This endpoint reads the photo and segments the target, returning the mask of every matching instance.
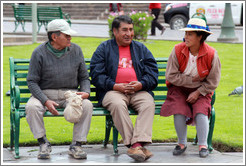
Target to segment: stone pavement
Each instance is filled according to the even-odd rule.
[[[17,44],[21,42],[23,44],[28,44],[32,43],[32,24],[29,22],[27,22],[25,27],[27,32],[23,32],[21,26],[18,27],[16,33],[13,33],[14,27],[14,20],[10,18],[4,18],[2,23],[3,25],[3,44],[4,46],[9,45],[13,45]],[[72,29],[76,30],[78,33],[74,36],[93,37],[99,37],[108,38],[109,36],[107,21],[97,20],[72,20]],[[156,32],[156,36],[148,36],[147,39],[158,40],[182,41],[182,40],[184,36],[184,32],[183,31],[173,30],[170,29],[168,24],[163,24],[166,28],[166,29],[163,35],[160,35],[160,32],[157,28]],[[211,32],[215,33],[211,35],[207,38],[207,41],[212,42],[217,42],[217,39],[220,35],[221,30],[219,26],[210,26]],[[236,37],[240,40],[234,43],[243,43],[243,38],[244,34],[243,27],[236,27],[235,30]],[[37,41],[40,42],[47,40],[45,28],[42,25],[42,27],[39,34],[38,35]],[[150,31],[147,33],[150,34]]]
[[[45,164],[49,163],[49,165],[56,164],[78,163],[83,164],[93,164],[97,165],[109,163],[111,164],[114,163],[114,165],[126,163],[131,164],[141,164],[131,158],[126,154],[127,148],[121,143],[118,148],[119,152],[118,156],[113,154],[113,146],[109,144],[107,148],[105,148],[100,144],[98,145],[84,145],[84,149],[87,153],[87,160],[79,160],[75,159],[68,155],[68,149],[69,145],[65,146],[52,146],[51,158],[46,160],[37,159],[37,156],[39,148],[38,146],[28,147],[20,147],[20,159],[15,159],[13,155],[14,153],[5,148],[3,151],[3,164]],[[206,158],[200,158],[198,152],[198,146],[189,143],[186,151],[180,156],[173,156],[172,151],[175,146],[175,143],[154,143],[146,147],[155,155],[153,157],[143,163],[143,165],[153,164],[164,165],[176,164],[180,165],[184,164],[205,164],[209,165],[220,164],[231,164],[229,165],[235,164],[239,165],[245,164],[245,158],[243,153],[221,153],[215,150]]]

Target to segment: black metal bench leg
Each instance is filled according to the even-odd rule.
[[[118,131],[114,125],[113,127],[113,141],[114,155],[118,155]]]
[[[48,30],[48,22],[44,22],[44,26],[46,31]]]
[[[13,32],[17,32],[16,31],[20,23],[19,21],[15,21],[15,28]]]
[[[14,142],[14,115],[11,109],[10,118],[10,150],[13,150]]]
[[[15,144],[15,157],[16,159],[20,158],[19,153],[19,135],[20,131],[19,133],[20,125],[20,116],[18,111],[16,111],[15,114],[15,142],[14,140]]]
[[[196,133],[196,137],[193,139],[193,143],[191,144],[196,145],[197,145],[198,140],[197,135]]]
[[[38,29],[37,33],[39,33],[40,30],[43,23],[42,22],[38,22]]]
[[[22,21],[21,24],[23,31],[24,33],[25,31],[25,21]]]
[[[215,111],[213,106],[212,109],[210,118],[209,127],[208,140],[207,138],[208,147],[210,154],[213,150],[212,145],[212,139],[214,127],[215,121]]]
[[[112,126],[112,119],[110,115],[106,115],[106,127],[105,136],[105,140],[103,142],[104,147],[106,148],[109,140],[110,133]]]

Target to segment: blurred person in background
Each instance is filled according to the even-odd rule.
[[[149,12],[156,17],[152,20],[151,27],[151,34],[149,35],[153,36],[157,35],[156,34],[155,28],[157,27],[161,32],[161,36],[164,33],[165,29],[165,27],[161,25],[158,21],[158,19],[161,9],[161,3],[150,3],[149,6]]]

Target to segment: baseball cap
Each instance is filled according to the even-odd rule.
[[[72,35],[76,34],[77,32],[71,29],[68,23],[63,19],[55,19],[48,23],[47,30],[47,32],[50,32],[59,31],[63,33],[71,36]]]

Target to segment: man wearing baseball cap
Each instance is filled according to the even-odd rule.
[[[82,149],[81,144],[86,141],[87,136],[90,126],[93,108],[92,104],[88,99],[90,92],[90,84],[89,77],[81,48],[77,45],[71,42],[71,35],[74,35],[76,32],[70,28],[69,24],[64,19],[57,19],[49,22],[47,29],[48,40],[37,47],[33,52],[31,57],[27,79],[28,87],[32,95],[26,105],[26,118],[35,139],[37,139],[40,145],[40,149],[38,155],[38,159],[45,159],[50,158],[51,145],[46,137],[46,133],[44,125],[43,116],[47,109],[52,115],[60,115],[56,108],[63,107],[61,108],[66,108],[67,104],[64,94],[67,90],[78,91],[77,94],[80,95],[83,100],[81,110],[83,110],[83,114],[78,122],[74,123],[72,143],[69,148],[69,154],[75,158],[80,159],[84,159],[88,156]],[[54,123],[54,127],[58,124]]]

